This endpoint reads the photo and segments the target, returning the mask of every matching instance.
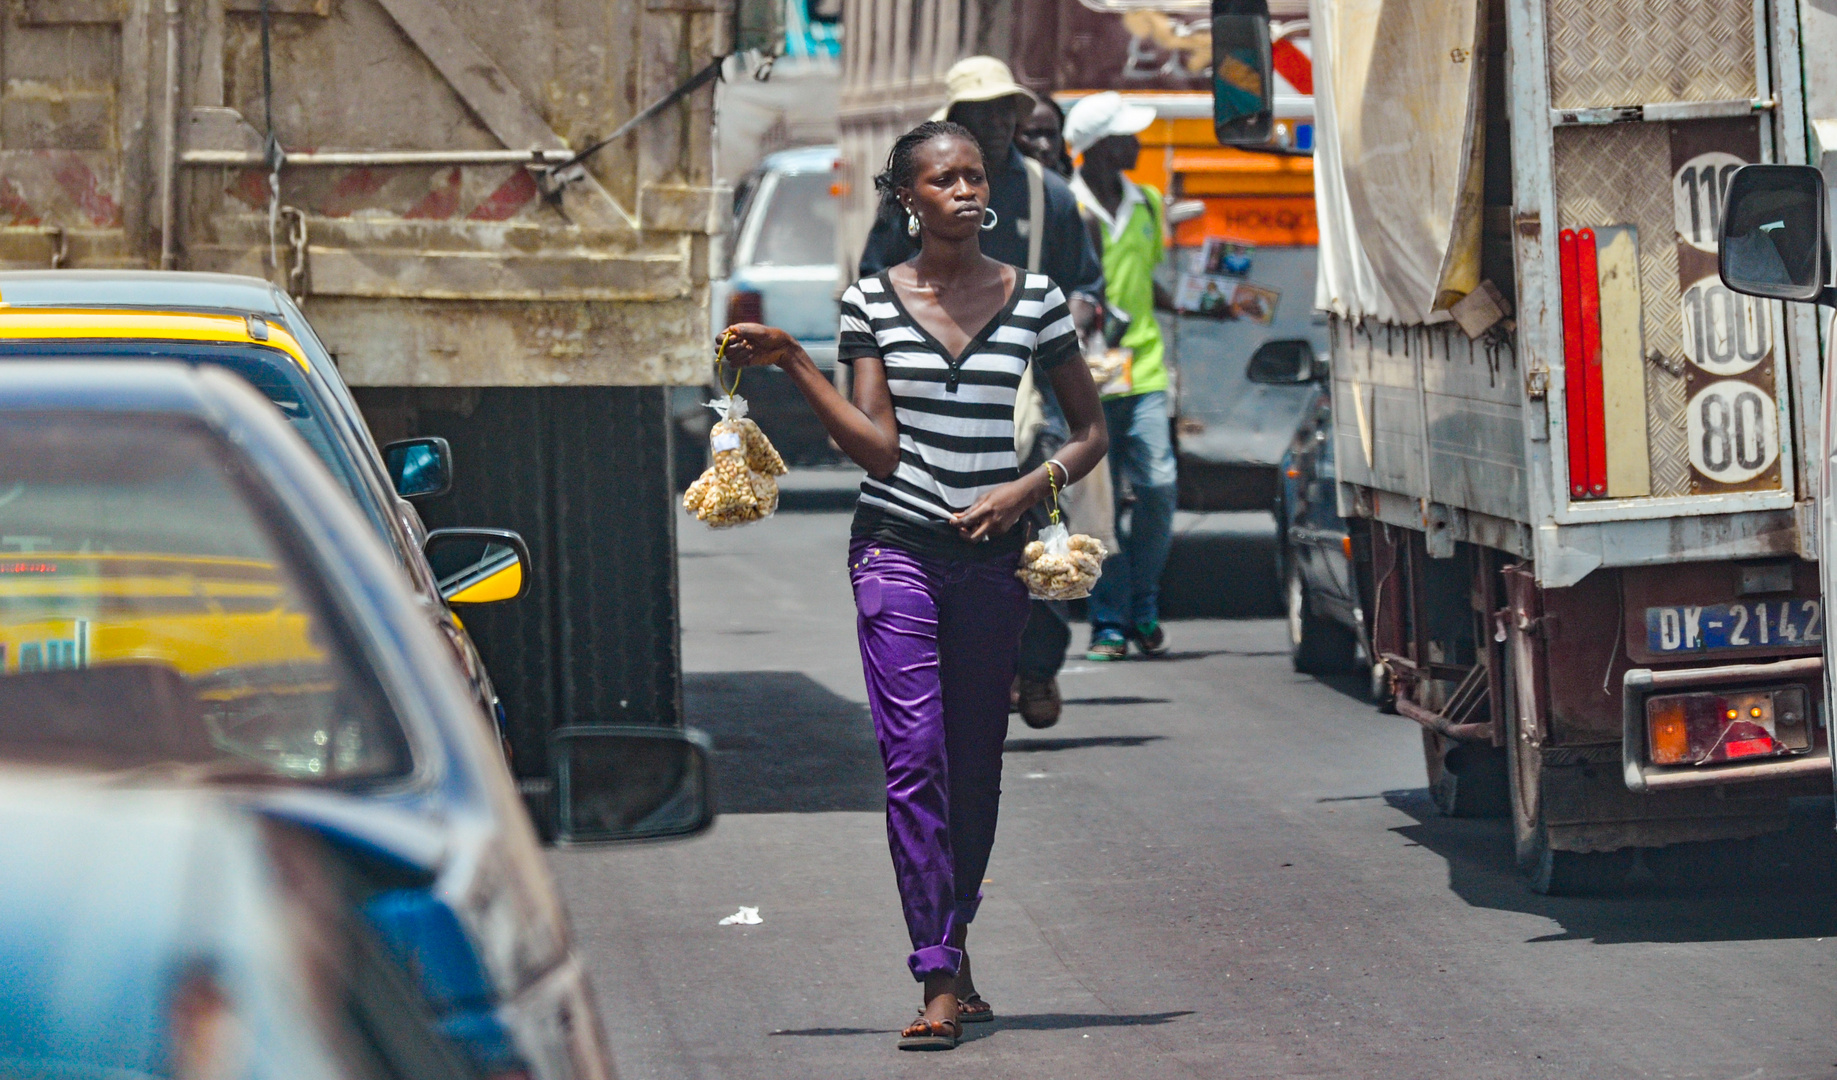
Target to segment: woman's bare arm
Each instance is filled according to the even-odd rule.
[[[1070,430],[1070,438],[1054,457],[1070,476],[1052,475],[1062,487],[1083,478],[1102,460],[1108,448],[1108,436],[1098,392],[1086,364],[1076,355],[1052,368],[1049,376]],[[1049,464],[1044,464],[1023,477],[988,492],[969,509],[955,518],[955,525],[966,540],[976,541],[1007,532],[1027,509],[1050,496]]]
[[[898,432],[883,364],[877,357],[863,357],[853,363],[853,403],[844,398],[793,337],[776,328],[750,323],[733,324],[724,332],[729,341],[723,357],[735,367],[777,365],[803,394],[831,437],[845,454],[878,480],[889,476],[899,464]]]

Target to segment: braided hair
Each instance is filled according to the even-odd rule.
[[[900,136],[895,142],[889,154],[885,170],[873,179],[880,196],[878,215],[884,221],[898,223],[904,211],[895,194],[899,188],[911,186],[915,179],[916,166],[913,159],[916,150],[933,139],[940,137],[959,137],[980,152],[980,147],[972,133],[963,125],[949,121],[926,121]]]

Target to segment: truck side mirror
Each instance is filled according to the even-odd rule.
[[[514,530],[453,528],[434,530],[428,534],[423,551],[435,575],[441,596],[450,604],[485,604],[518,599],[528,591],[532,562],[526,542]]]
[[[1317,362],[1312,343],[1304,339],[1277,339],[1264,342],[1253,354],[1247,366],[1245,376],[1248,382],[1270,385],[1297,385],[1311,382],[1325,376],[1325,366]]]
[[[1772,299],[1816,302],[1824,297],[1829,271],[1828,229],[1825,184],[1819,169],[1802,165],[1747,165],[1734,172],[1728,184],[1719,240],[1719,271],[1722,282],[1732,291]]]
[[[400,496],[407,499],[429,498],[445,494],[451,489],[453,472],[450,446],[446,438],[426,437],[391,442],[383,448],[385,464],[391,480]]]
[[[618,726],[564,726],[552,732],[549,752],[555,775],[555,839],[564,844],[690,836],[706,829],[713,821],[711,743],[698,730]]]
[[[1215,135],[1222,146],[1260,146],[1269,143],[1273,127],[1273,64],[1267,0],[1211,0],[1212,75]]]

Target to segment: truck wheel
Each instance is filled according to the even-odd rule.
[[[1424,728],[1424,746],[1432,800],[1444,816],[1460,818],[1493,818],[1505,816],[1508,810],[1508,786],[1504,755],[1496,748],[1480,744],[1452,743]]]
[[[1522,738],[1510,668],[1507,664],[1507,693],[1508,727],[1506,745],[1507,772],[1516,861],[1525,874],[1529,888],[1537,894],[1555,896],[1584,896],[1613,891],[1622,884],[1633,863],[1634,852],[1630,849],[1608,852],[1576,852],[1558,851],[1551,849],[1541,807],[1540,782],[1542,763],[1541,753]]]
[[[1556,851],[1549,848],[1546,828],[1539,822],[1537,826],[1533,858],[1525,869],[1528,885],[1534,893],[1551,896],[1590,896],[1613,892],[1622,885],[1633,863],[1634,851],[1630,849],[1602,852],[1580,852]]]
[[[1346,673],[1354,669],[1358,641],[1349,629],[1329,620],[1316,617],[1310,612],[1306,589],[1296,560],[1291,556],[1288,562],[1286,587],[1289,632],[1294,670],[1304,674],[1321,675]]]

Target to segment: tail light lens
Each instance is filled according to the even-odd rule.
[[[1811,747],[1811,718],[1808,708],[1809,695],[1802,685],[1768,689],[1653,696],[1646,701],[1650,761],[1659,765],[1703,765],[1767,756],[1785,756],[1807,752]]]
[[[1651,761],[1655,764],[1671,765],[1687,763],[1691,760],[1686,715],[1682,698],[1651,699],[1647,703]]]
[[[763,296],[758,292],[736,290],[729,295],[727,307],[727,320],[729,325],[740,323],[764,323]]]

